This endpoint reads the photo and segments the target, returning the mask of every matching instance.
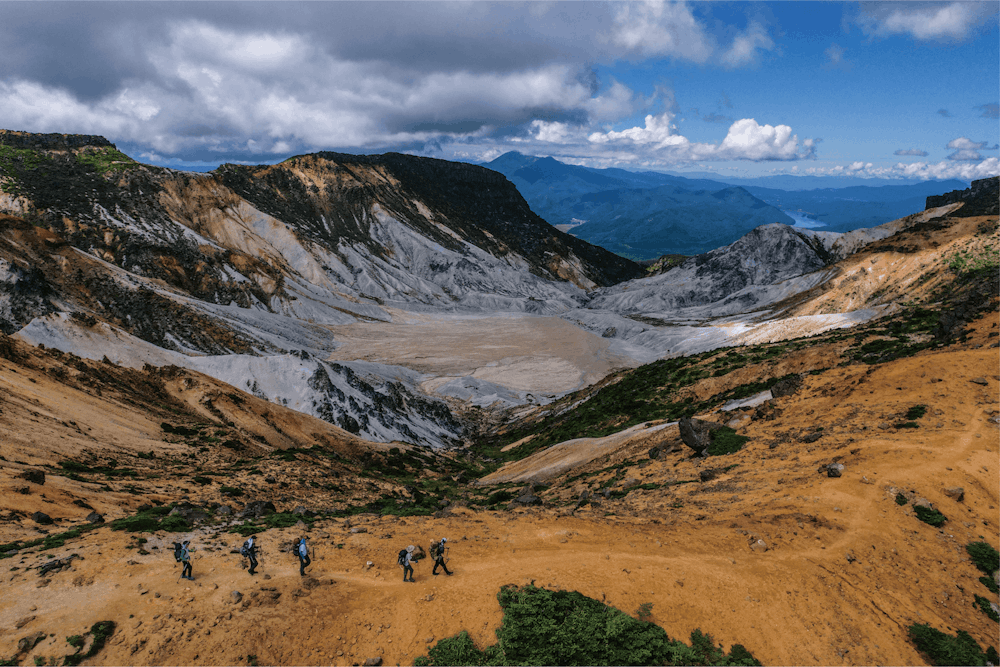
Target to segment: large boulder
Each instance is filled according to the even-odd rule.
[[[86,516],[86,521],[90,524],[103,524],[105,521],[104,517],[100,514],[96,512],[92,512]]]
[[[172,509],[169,514],[179,516],[191,523],[204,520],[210,516],[210,512],[205,508],[194,505],[188,502],[181,502]]]
[[[26,480],[33,484],[44,485],[45,481],[45,473],[40,470],[28,470],[21,473],[18,477]]]
[[[31,515],[32,520],[37,523],[43,525],[48,525],[53,524],[53,519],[48,515],[42,512],[38,511]]]
[[[803,375],[799,374],[788,377],[781,380],[771,387],[771,395],[775,398],[792,395],[796,393],[801,389],[803,382]]]
[[[238,515],[243,518],[257,518],[268,515],[273,514],[277,512],[275,505],[270,501],[250,501]]]
[[[713,432],[723,428],[722,424],[691,418],[685,418],[679,421],[679,429],[681,438],[685,445],[689,447],[702,456],[707,456],[707,449],[711,445]]]

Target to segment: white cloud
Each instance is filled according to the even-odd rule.
[[[707,61],[713,51],[713,44],[703,27],[694,17],[686,4],[661,0],[647,0],[637,3],[620,3],[609,39],[611,43],[629,53],[643,57],[658,56],[669,56],[701,63]]]
[[[751,22],[747,29],[736,37],[730,47],[720,58],[722,63],[729,67],[738,67],[755,63],[760,50],[769,51],[774,49],[775,44],[763,26],[757,22]]]
[[[858,20],[867,34],[885,35],[894,34],[907,34],[919,40],[963,40],[968,36],[971,30],[987,16],[995,12],[995,3],[979,2],[964,2],[928,3],[871,3],[866,8],[867,13]]]
[[[925,157],[929,154],[925,151],[917,149],[899,149],[894,152],[894,155],[899,156],[910,156]]]
[[[815,175],[848,175],[865,178],[941,179],[958,179],[970,181],[1000,175],[1000,159],[991,157],[974,164],[943,161],[936,163],[919,162],[909,163],[900,162],[894,165],[885,167],[877,167],[868,162],[860,168],[854,168],[857,162],[846,167],[842,166],[812,168],[806,169],[807,173]]]
[[[955,151],[955,152],[948,156],[948,160],[963,161],[976,161],[983,160],[979,150],[987,149],[988,142],[975,142],[965,137],[960,137],[949,142],[946,147]]]
[[[676,161],[733,160],[767,161],[772,160],[799,160],[813,157],[816,143],[809,138],[800,144],[797,135],[793,135],[791,127],[784,125],[760,125],[753,119],[738,120],[731,125],[725,138],[719,144],[699,143],[690,142],[686,137],[676,134],[677,127],[673,123],[673,116],[666,112],[656,116],[647,114],[643,127],[638,126],[619,131],[597,132],[588,135],[588,141],[593,144],[621,147],[641,148],[645,153]]]

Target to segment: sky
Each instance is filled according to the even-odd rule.
[[[1000,174],[1000,21],[997,2],[541,2],[421,2],[0,2],[0,128],[40,132],[100,134],[139,161],[184,169],[203,169],[223,163],[275,163],[293,155],[323,150],[356,153],[398,152],[483,163],[511,150],[588,166],[745,176],[803,174],[915,179],[956,178],[967,180]]]

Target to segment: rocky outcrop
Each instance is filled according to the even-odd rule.
[[[1000,176],[972,181],[971,186],[964,190],[956,190],[940,195],[926,197],[926,210],[960,202],[964,204],[960,209],[951,213],[952,217],[968,217],[1000,214]]]

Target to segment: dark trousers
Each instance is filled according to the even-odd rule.
[[[305,568],[311,564],[311,559],[308,554],[304,556],[299,555],[300,565],[300,575],[303,576],[305,575]]]
[[[436,561],[432,570],[432,574],[436,574],[437,569],[440,565],[443,569],[446,574],[451,574],[446,565],[443,557],[439,557],[434,560]]]
[[[403,567],[404,575],[404,581],[406,581],[408,577],[412,580],[414,571],[412,565],[406,565]]]
[[[250,565],[249,568],[249,574],[254,574],[255,570],[258,565],[258,561],[253,553],[249,553],[248,557]]]
[[[190,561],[184,561],[182,569],[182,577],[190,577],[192,573],[192,566]]]

